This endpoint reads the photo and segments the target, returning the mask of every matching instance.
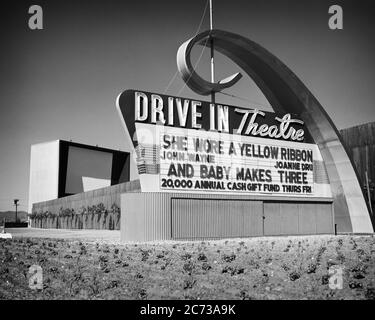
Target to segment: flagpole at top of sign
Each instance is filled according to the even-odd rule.
[[[211,46],[211,57],[210,61],[211,67],[211,82],[213,83],[215,82],[214,69],[214,41],[212,37],[210,38]],[[214,30],[213,29],[213,0],[209,0],[210,12],[210,31]],[[211,102],[214,103],[215,103],[215,93],[213,90],[211,93]]]

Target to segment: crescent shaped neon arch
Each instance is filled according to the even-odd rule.
[[[190,59],[191,48],[197,44],[210,47],[211,41],[205,41],[211,36],[214,41],[214,49],[228,57],[253,79],[268,100],[274,111],[282,113],[293,113],[299,116],[305,123],[307,129],[318,146],[324,161],[329,179],[334,201],[335,221],[339,233],[374,233],[372,220],[361,188],[356,170],[343,145],[339,132],[322,106],[308,89],[288,67],[275,56],[258,44],[248,39],[236,34],[215,29],[203,32],[181,45],[177,54],[177,65],[183,79],[192,90],[201,95],[207,95],[213,92],[218,92],[235,84],[241,77],[240,72],[218,83],[212,83],[205,80],[198,75],[193,68]]]

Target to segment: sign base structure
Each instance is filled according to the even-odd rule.
[[[241,107],[135,90],[126,90],[117,97],[116,105],[125,130],[129,145],[133,145],[133,160],[137,167],[142,193],[121,194],[122,221],[121,236],[123,241],[138,241],[176,239],[210,239],[236,237],[335,233],[374,233],[373,225],[355,168],[342,143],[340,134],[321,105],[295,74],[276,57],[254,42],[235,34],[218,30],[211,30],[200,34],[181,45],[177,55],[178,68],[186,84],[198,94],[205,95],[219,91],[241,79],[238,74],[230,81],[215,84],[202,79],[193,68],[189,57],[195,44],[209,46],[212,41],[205,41],[212,37],[216,49],[232,60],[253,79],[268,100],[275,113],[263,111],[254,106]]]
[[[280,235],[333,234],[335,229],[332,192],[319,148],[303,130],[303,125],[289,114],[281,115],[229,106],[214,105],[201,101],[193,101],[138,91],[128,90],[122,94],[123,109],[119,108],[125,119],[135,118],[140,121],[126,125],[130,128],[128,138],[134,145],[133,159],[137,166],[142,192],[122,193],[121,198],[121,241],[217,239],[224,238]],[[198,129],[198,114],[200,119],[212,119],[207,122],[201,122]],[[162,110],[169,115],[167,121],[161,114]],[[158,109],[159,119],[151,115]],[[192,105],[201,106],[189,112]],[[130,110],[135,110],[129,116],[125,113]],[[174,126],[165,126],[169,121]],[[172,121],[173,113],[178,116]]]
[[[121,220],[121,242],[134,241],[173,240],[201,240],[263,236],[303,235],[322,234],[334,234],[334,219],[332,199],[321,198],[305,199],[294,197],[288,199],[253,196],[224,195],[160,192],[142,192],[138,193],[122,193],[121,198],[122,215]]]

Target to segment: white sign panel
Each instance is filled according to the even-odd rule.
[[[320,153],[316,145],[310,144],[238,135],[200,130],[136,123],[136,128],[138,143],[136,150],[136,159],[143,191],[185,192],[208,193],[286,195],[310,197],[330,197],[331,193]]]

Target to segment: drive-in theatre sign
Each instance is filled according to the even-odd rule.
[[[119,102],[128,130],[136,151],[136,161],[143,191],[172,191],[286,194],[313,196],[331,196],[325,176],[320,153],[316,145],[304,142],[312,140],[304,130],[303,122],[290,114],[280,115],[255,109],[248,109],[138,91],[128,90],[121,95]]]
[[[340,134],[322,106],[295,74],[276,57],[259,45],[239,35],[219,30],[210,30],[199,34],[181,45],[177,54],[177,65],[183,80],[190,89],[201,95],[212,95],[234,85],[242,76],[239,72],[218,82],[207,82],[196,73],[190,60],[190,55],[194,45],[211,46],[232,60],[252,79],[262,92],[275,112],[262,111],[255,105],[231,106],[214,100],[210,102],[137,90],[126,90],[117,97],[117,107],[126,132],[128,143],[133,149],[133,163],[136,167],[141,191],[121,194],[121,240],[201,239],[269,235],[312,234],[340,232],[361,233],[373,233],[373,227],[370,215],[356,171],[341,141]]]

